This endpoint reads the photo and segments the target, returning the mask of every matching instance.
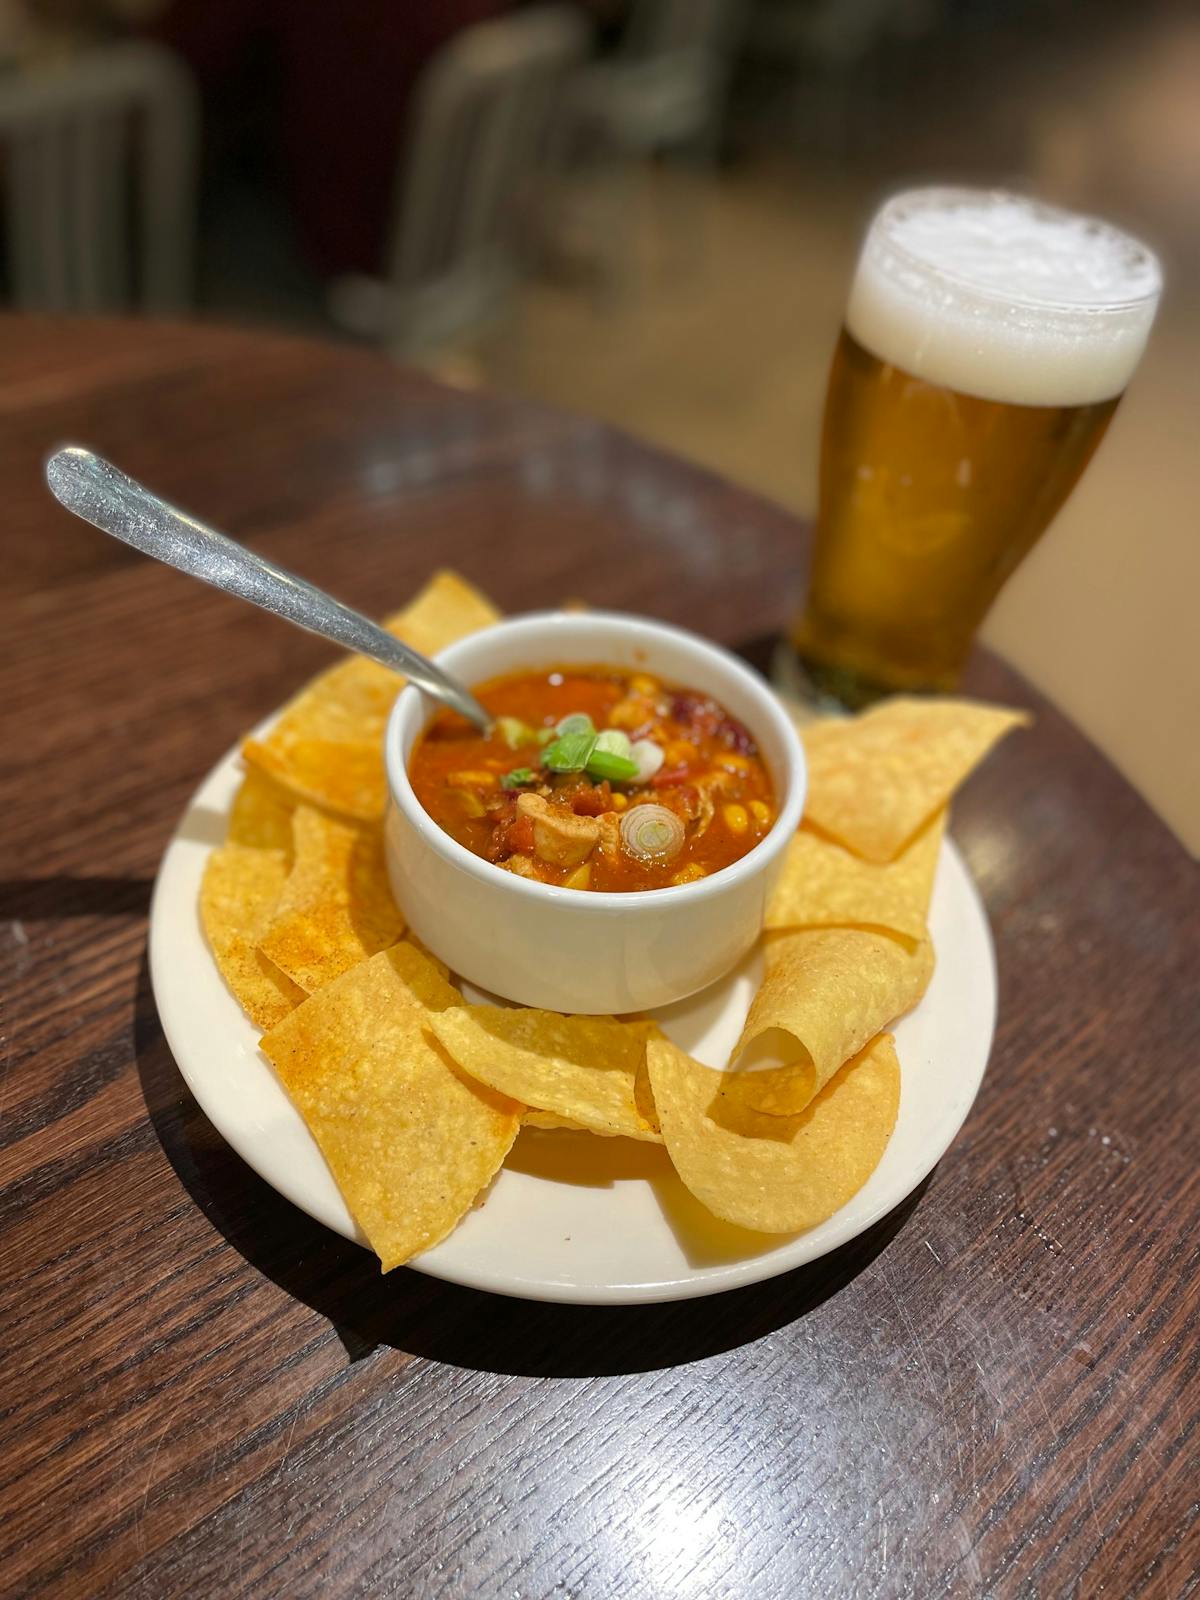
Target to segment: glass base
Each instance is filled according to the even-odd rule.
[[[776,642],[771,656],[769,675],[771,683],[796,720],[803,722],[819,716],[844,715],[848,708],[835,697],[821,692],[803,664],[793,644],[784,636]]]
[[[798,716],[827,716],[859,711],[895,694],[935,694],[943,691],[931,686],[901,687],[869,678],[849,668],[830,665],[801,654],[790,640],[782,637],[776,646],[771,663],[771,679],[781,696],[792,705]]]

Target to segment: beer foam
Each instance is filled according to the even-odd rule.
[[[1133,238],[1104,223],[1001,192],[940,188],[914,191],[895,197],[878,212],[865,242],[850,295],[846,326],[853,337],[877,358],[925,380],[988,400],[1038,405],[1074,405],[1110,400],[1124,390],[1144,349],[1162,287],[1157,258]]]

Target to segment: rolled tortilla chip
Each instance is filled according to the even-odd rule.
[[[864,929],[833,928],[772,935],[767,939],[767,971],[731,1057],[726,1093],[748,1109],[779,1115],[794,1115],[803,1110],[848,1059],[919,1000],[928,985],[934,967],[933,948],[928,938],[913,948],[887,935]]]
[[[841,1208],[866,1182],[882,1157],[896,1122],[901,1074],[892,1039],[882,1034],[839,1070],[801,1114],[787,1117],[758,1114],[727,1102],[727,1075],[701,1065],[664,1037],[652,1038],[648,1047],[648,1067],[668,1153],[686,1187],[712,1214],[740,1227],[770,1233],[789,1233],[815,1227]]]

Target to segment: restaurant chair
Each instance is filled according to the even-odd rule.
[[[520,210],[544,168],[550,146],[549,136],[563,80],[584,56],[588,34],[582,18],[567,6],[546,6],[468,27],[446,44],[426,69],[416,91],[413,119],[400,159],[387,268],[384,278],[347,277],[332,286],[330,309],[341,326],[383,344],[391,353],[409,358],[431,352],[495,319],[509,304],[526,265],[520,238]]]
[[[0,80],[0,155],[2,159],[8,301],[20,309],[62,312],[114,311],[136,308],[155,313],[177,312],[190,304],[194,264],[197,110],[192,80],[172,55],[150,44],[133,43],[83,54],[62,64]]]
[[[565,198],[557,221],[567,254],[587,257],[605,298],[625,298],[635,283],[637,200],[648,161],[663,154],[683,158],[696,175],[706,178],[722,139],[729,79],[745,21],[746,0],[635,0],[615,54],[589,64],[573,76],[565,101],[560,135],[566,154],[563,162],[583,181]],[[696,184],[681,182],[677,174],[661,193],[667,239],[673,247],[674,271],[691,271],[704,255],[704,239]]]
[[[636,0],[615,56],[586,66],[572,81],[567,110],[580,131],[627,155],[647,156],[675,148],[711,157],[720,139],[730,65],[743,23],[744,0]]]

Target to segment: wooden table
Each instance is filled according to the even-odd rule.
[[[381,1280],[374,1259],[294,1211],[228,1151],[191,1099],[164,1044],[145,974],[145,916],[157,861],[187,795],[236,736],[328,658],[320,644],[132,555],[57,511],[39,482],[42,453],[65,439],[89,442],[184,505],[369,610],[397,604],[435,564],[454,564],[511,609],[577,597],[644,610],[747,647],[777,631],[796,603],[806,530],[784,512],[584,419],[435,386],[350,350],[226,331],[21,321],[1,325],[0,430],[8,601],[3,667],[5,1040],[0,1091],[0,1592],[14,1596],[647,1596],[1183,1595],[1198,1555],[1197,871],[1163,826],[1082,736],[994,657],[976,661],[971,689],[1037,710],[1035,730],[1007,741],[957,805],[954,830],[986,898],[1000,955],[1001,1015],[990,1073],[964,1132],[919,1195],[873,1234],[793,1276],[710,1300],[641,1310],[546,1307],[454,1289],[405,1270]]]

